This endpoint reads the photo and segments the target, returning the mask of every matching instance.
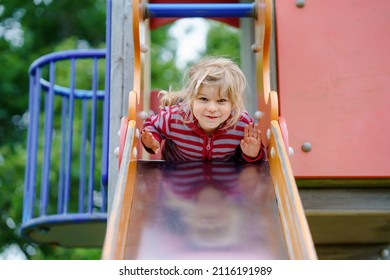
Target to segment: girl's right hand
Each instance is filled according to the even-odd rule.
[[[156,154],[159,152],[160,148],[160,144],[153,136],[151,132],[146,129],[144,129],[141,133],[141,140],[144,145],[148,148],[152,149],[155,154]]]

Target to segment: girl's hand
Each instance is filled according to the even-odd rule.
[[[256,158],[259,154],[261,147],[261,132],[257,124],[250,123],[250,124],[245,127],[244,130],[244,138],[242,139],[240,144],[242,152],[249,157],[254,158]]]
[[[149,148],[152,149],[155,154],[156,154],[159,152],[160,148],[160,144],[153,136],[151,132],[150,132],[146,129],[144,129],[141,133],[141,140],[144,145]]]

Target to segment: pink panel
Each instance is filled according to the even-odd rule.
[[[277,35],[277,52],[280,105],[281,115],[286,118],[289,134],[289,142],[296,152],[290,159],[295,177],[390,177],[390,1],[384,0],[369,1],[363,0],[335,0],[321,1],[317,0],[305,1],[305,7],[299,8],[295,6],[295,1],[275,0]],[[306,153],[301,150],[303,142],[311,142],[312,150]]]

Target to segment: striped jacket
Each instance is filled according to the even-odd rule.
[[[208,135],[198,126],[198,122],[194,117],[194,121],[189,123],[182,121],[186,114],[181,110],[179,104],[163,108],[159,114],[147,118],[144,123],[144,128],[148,129],[161,144],[165,140],[162,150],[162,159],[169,161],[236,161],[243,160],[249,162],[264,160],[265,156],[265,150],[263,145],[257,158],[249,158],[241,152],[240,143],[244,135],[244,127],[254,120],[245,111],[234,128],[227,129],[222,127],[212,134]],[[149,153],[153,153],[152,150],[144,146]]]

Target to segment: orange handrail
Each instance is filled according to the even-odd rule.
[[[135,91],[137,95],[137,101],[140,102],[141,100],[140,93],[141,95],[141,62],[140,39],[140,32],[139,28],[140,18],[140,11],[139,0],[134,0],[136,1],[132,1],[132,24],[133,40],[134,62],[134,70],[133,91]],[[132,104],[129,101],[129,116]]]
[[[134,159],[133,149],[135,145],[135,120],[130,120],[128,126],[126,140],[122,161],[119,171],[118,178],[113,201],[107,226],[106,234],[103,247],[102,259],[123,259],[126,239],[127,235],[127,226],[130,215],[136,175],[136,162]]]

